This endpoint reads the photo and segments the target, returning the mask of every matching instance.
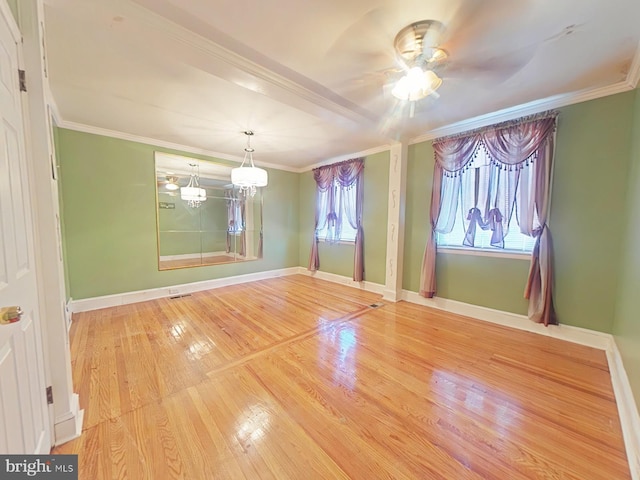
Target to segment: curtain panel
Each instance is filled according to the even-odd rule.
[[[458,208],[467,213],[462,218],[465,234],[464,245],[473,247],[477,228],[491,231],[491,246],[504,249],[504,239],[510,223],[516,217],[521,233],[536,238],[528,279],[524,294],[529,301],[529,317],[536,322],[545,324],[556,323],[552,297],[552,253],[551,236],[547,224],[557,111],[544,113],[492,126],[464,134],[435,140],[433,144],[435,154],[434,175],[430,213],[431,233],[426,244],[421,273],[420,295],[431,299],[436,293],[436,235],[450,233],[453,228]]]
[[[238,200],[240,203],[240,220],[241,224],[240,241],[240,250],[239,252],[240,256],[246,256],[247,237],[246,236],[246,196],[242,194]]]
[[[263,198],[261,194],[260,196],[260,228],[259,233],[258,254],[258,258],[263,258]]]
[[[315,271],[319,269],[320,265],[318,249],[318,231],[327,229],[326,242],[336,242],[340,239],[340,235],[343,222],[347,222],[356,230],[353,281],[364,281],[364,238],[362,226],[363,203],[364,193],[363,183],[364,159],[359,158],[317,168],[313,170],[316,186],[316,202],[314,232],[309,262],[308,270]]]
[[[246,197],[243,195],[237,195],[233,189],[225,189],[224,194],[226,200],[227,216],[226,249],[226,253],[230,253],[232,244],[235,242],[235,238],[239,233],[240,237],[239,255],[246,256]]]
[[[227,216],[227,222],[226,245],[226,254],[231,252],[232,235],[236,228],[236,211],[233,190],[229,189],[225,189],[224,194],[226,200]]]

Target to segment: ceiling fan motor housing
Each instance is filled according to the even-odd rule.
[[[411,24],[403,28],[396,36],[394,42],[394,47],[399,57],[403,59],[409,67],[416,66],[423,66],[424,64],[442,60],[446,57],[446,52],[438,47],[445,26],[441,22],[434,20],[423,20]]]

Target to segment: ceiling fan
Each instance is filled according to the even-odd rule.
[[[157,181],[158,187],[163,187],[169,191],[174,191],[180,189],[179,180],[179,176],[170,174],[163,177],[159,176]]]
[[[438,46],[445,26],[436,20],[422,20],[408,25],[399,31],[394,40],[394,47],[400,64],[405,74],[396,82],[391,91],[394,97],[400,100],[415,102],[430,95],[437,96],[436,90],[441,86],[442,80],[434,70],[444,62],[448,56],[447,52]]]

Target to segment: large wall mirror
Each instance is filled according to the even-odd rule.
[[[255,260],[262,257],[262,193],[259,188],[254,197],[231,185],[231,167],[192,158],[155,152],[155,164],[157,195],[156,209],[157,213],[158,264],[161,270]]]

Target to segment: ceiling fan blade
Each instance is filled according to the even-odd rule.
[[[443,21],[445,27],[440,47],[446,50],[452,55],[459,55],[463,53],[465,48],[478,49],[478,42],[487,39],[502,39],[499,30],[513,28],[513,18],[526,18],[531,6],[531,0],[518,1],[508,0],[468,0],[460,3],[459,8],[451,13],[449,17]]]
[[[373,53],[377,54],[391,50],[392,40],[386,38],[385,32],[388,30],[387,9],[382,7],[370,10],[362,15],[354,22],[344,29],[327,50],[326,55],[334,58],[344,56],[348,57],[352,60],[354,55],[369,55]]]
[[[497,85],[509,79],[531,62],[534,57],[538,45],[528,45],[505,54],[486,58],[480,58],[472,60],[461,60],[451,59],[438,71],[444,79],[451,78],[470,78],[477,82]]]

